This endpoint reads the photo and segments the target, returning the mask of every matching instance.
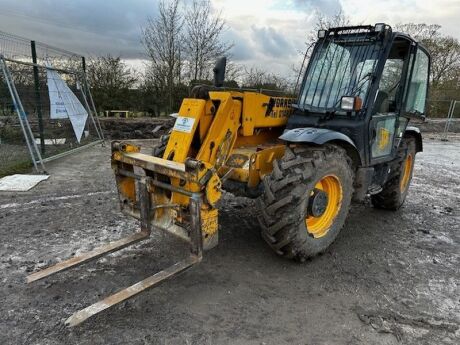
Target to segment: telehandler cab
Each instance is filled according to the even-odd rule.
[[[122,211],[140,220],[141,231],[130,236],[30,275],[29,283],[148,238],[151,231],[162,230],[173,234],[190,244],[190,256],[172,266],[74,314],[66,322],[73,326],[95,314],[127,299],[201,261],[202,251],[214,247],[218,240],[218,203],[223,189],[257,199],[258,213],[262,236],[271,248],[281,256],[302,261],[323,252],[334,241],[345,222],[352,198],[359,201],[369,194],[374,207],[396,210],[403,204],[410,185],[416,153],[422,151],[422,139],[418,128],[407,126],[411,118],[423,118],[428,88],[430,57],[425,48],[408,35],[395,32],[387,25],[339,27],[320,31],[298,93],[294,99],[271,92],[223,88],[225,58],[219,61],[215,69],[215,87],[201,86],[193,88],[191,97],[183,100],[174,126],[169,135],[162,138],[153,155],[141,153],[139,147],[118,141],[112,142],[112,160]]]

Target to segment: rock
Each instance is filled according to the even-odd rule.
[[[416,230],[425,234],[430,234],[430,230],[424,229],[418,229]]]

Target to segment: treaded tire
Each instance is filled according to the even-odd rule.
[[[272,249],[279,255],[284,257],[302,261],[324,252],[335,239],[343,226],[349,210],[353,189],[353,172],[350,160],[344,149],[335,145],[326,145],[322,147],[312,147],[302,146],[291,148],[287,147],[283,159],[273,161],[273,171],[263,179],[264,192],[257,202],[259,213],[258,220],[261,227],[262,236]],[[316,238],[308,232],[305,220],[310,195],[319,179],[332,174],[337,177],[342,187],[342,200],[340,209],[325,235]]]
[[[161,135],[159,144],[153,148],[152,155],[155,157],[163,158],[164,153],[168,142],[169,140],[170,135],[169,133],[165,135]]]
[[[404,137],[397,151],[397,158],[390,163],[390,175],[383,187],[382,191],[371,196],[371,201],[374,207],[383,209],[396,210],[402,206],[406,198],[412,178],[416,152],[416,143],[414,137]],[[402,192],[400,188],[401,179],[403,178],[404,172],[403,167],[406,159],[409,154],[411,154],[413,159],[410,172],[409,179],[405,188]]]

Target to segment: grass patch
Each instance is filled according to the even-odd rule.
[[[2,177],[15,174],[28,173],[32,167],[33,165],[31,161],[29,160],[24,160],[22,161],[18,161],[8,165],[9,166],[0,166],[0,177]]]

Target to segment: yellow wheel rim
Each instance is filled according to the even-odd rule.
[[[337,176],[333,175],[327,175],[321,179],[315,184],[315,188],[323,191],[328,195],[327,204],[324,213],[320,216],[316,217],[309,215],[306,216],[305,220],[307,231],[315,238],[319,238],[325,236],[329,230],[340,210],[343,196],[342,186]]]
[[[408,186],[412,169],[413,163],[413,158],[412,154],[408,154],[403,164],[402,179],[401,177],[400,184],[400,192],[404,192]]]

